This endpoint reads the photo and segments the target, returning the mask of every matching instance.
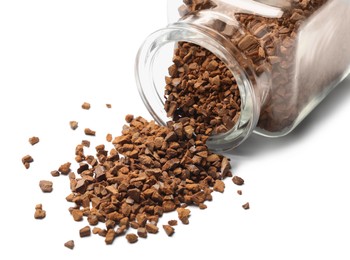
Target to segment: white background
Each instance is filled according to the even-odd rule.
[[[96,235],[81,239],[77,231],[88,222],[74,222],[68,211],[69,203],[64,199],[69,193],[68,179],[64,176],[53,178],[49,173],[67,160],[73,162],[75,145],[83,139],[92,140],[92,147],[105,142],[106,133],[118,135],[124,123],[124,116],[129,113],[151,119],[137,92],[134,77],[134,61],[138,48],[149,33],[166,25],[166,0],[132,1],[48,1],[0,1],[0,124],[1,168],[0,259],[20,259],[21,255],[29,259],[91,259],[98,257],[105,259],[270,259],[350,259],[350,253],[350,181],[349,151],[350,141],[350,77],[337,87],[327,98],[292,134],[280,139],[270,139],[254,136],[231,154],[233,172],[246,180],[242,196],[236,195],[237,187],[227,178],[225,194],[214,193],[214,201],[208,204],[207,210],[193,210],[189,225],[178,224],[174,237],[168,238],[161,228],[159,233],[132,245],[128,244],[124,237],[117,238],[112,245],[106,246],[103,238]],[[54,192],[44,195],[37,185],[41,179],[54,180]],[[34,220],[34,206],[41,202],[48,215],[44,220]],[[34,161],[28,171],[24,169],[20,159],[27,154],[33,155]],[[87,137],[82,133],[85,126],[97,131],[97,137]],[[75,240],[76,247],[72,251],[64,247],[63,243],[71,239]],[[40,137],[40,143],[32,147],[28,142],[28,138],[35,135]],[[79,128],[73,132],[67,123],[71,120],[79,121]],[[172,218],[176,218],[174,214],[166,214],[160,221],[160,226]],[[92,103],[88,112],[80,108],[84,101]],[[249,201],[251,210],[244,211],[240,205]],[[107,109],[105,103],[112,103],[112,109]]]

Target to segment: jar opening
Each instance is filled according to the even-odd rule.
[[[219,41],[219,38],[194,26],[179,23],[171,25],[164,29],[160,30],[149,36],[141,47],[136,60],[136,79],[140,95],[147,108],[158,124],[165,125],[169,121],[175,119],[169,115],[169,104],[172,102],[165,96],[166,86],[166,80],[170,81],[176,79],[176,76],[165,79],[171,73],[168,69],[170,65],[174,64],[174,52],[179,42],[192,44],[198,46],[207,50],[218,58],[224,65],[231,74],[236,82],[238,89],[238,95],[240,95],[239,110],[235,118],[230,118],[236,123],[224,131],[215,131],[208,138],[207,144],[211,149],[219,151],[231,149],[242,143],[252,132],[256,125],[259,113],[254,94],[252,83],[248,78],[247,72],[241,68],[233,54],[223,47],[223,43]],[[197,100],[190,100],[189,106],[197,106]],[[197,84],[196,79],[190,84]],[[174,85],[174,81],[170,84]]]

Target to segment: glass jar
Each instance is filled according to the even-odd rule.
[[[221,60],[231,72],[238,86],[241,99],[240,115],[235,125],[225,133],[211,135],[206,144],[214,150],[227,150],[239,145],[254,132],[263,136],[274,137],[284,136],[292,131],[327,95],[331,90],[350,73],[350,1],[346,0],[186,0],[168,0],[168,26],[155,32],[148,37],[140,48],[136,61],[136,78],[139,92],[148,110],[158,123],[164,125],[170,120],[164,108],[166,102],[164,77],[168,75],[168,68],[173,62],[174,50],[179,42],[186,42],[198,45],[208,50]]]

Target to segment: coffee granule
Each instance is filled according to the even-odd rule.
[[[112,140],[113,139],[111,134],[109,132],[106,136],[106,140],[107,142],[111,142]]]
[[[177,224],[177,220],[169,220],[168,223],[170,226],[176,226]]]
[[[49,173],[54,177],[56,177],[60,176],[60,172],[58,170],[54,170]]]
[[[34,217],[36,219],[42,219],[46,217],[46,212],[44,209],[43,211],[42,204],[38,204],[35,206],[35,210]]]
[[[50,181],[45,180],[41,180],[39,183],[39,186],[41,190],[45,193],[49,193],[52,192],[53,188],[53,183]]]
[[[177,208],[178,216],[182,223],[185,224],[189,224],[189,219],[190,213],[191,211],[189,209],[185,208]]]
[[[78,127],[78,122],[76,121],[70,121],[69,124],[72,130],[76,130]]]
[[[130,233],[126,235],[126,238],[129,243],[136,243],[138,241],[138,237],[137,235],[133,233]]]
[[[74,220],[77,221],[82,221],[83,219],[83,212],[81,210],[77,209],[73,209],[71,212],[71,214]]]
[[[244,179],[242,179],[242,178],[238,176],[234,176],[232,179],[233,183],[240,186],[244,184]]]
[[[243,195],[242,190],[237,190],[237,194],[240,195],[242,195],[242,193]]]
[[[59,173],[64,175],[68,175],[71,171],[70,166],[71,168],[71,163],[69,162],[67,162],[63,164],[58,168]]]
[[[142,238],[147,238],[147,232],[146,228],[142,227],[139,227],[137,230],[137,235]]]
[[[64,242],[64,246],[70,249],[73,249],[75,245],[74,242],[74,240],[71,240],[67,241],[65,244]]]
[[[81,144],[86,147],[89,148],[90,146],[90,141],[86,140],[82,140]]]
[[[249,202],[246,203],[242,205],[243,209],[245,209],[246,210],[250,208]]]
[[[40,141],[39,137],[32,136],[34,137],[29,138],[29,142],[31,145],[35,145],[36,144]]]
[[[29,169],[30,167],[30,163],[31,163],[35,160],[31,157],[33,156],[27,155],[23,157],[22,158],[22,162],[26,169]]]
[[[89,110],[91,107],[90,103],[85,102],[82,104],[82,108],[86,110]]]
[[[79,233],[80,237],[86,237],[91,235],[91,231],[90,226],[87,226],[83,227],[83,228],[79,230]]]
[[[107,103],[106,106],[108,108],[112,108],[112,105]]]
[[[96,131],[94,131],[89,128],[85,128],[84,131],[85,134],[89,136],[95,136],[96,135]]]
[[[163,228],[168,236],[172,236],[174,234],[175,230],[172,226],[168,225],[163,225]]]

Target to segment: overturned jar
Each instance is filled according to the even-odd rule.
[[[147,108],[157,122],[164,125],[167,121],[195,117],[200,119],[204,126],[221,123],[220,131],[207,131],[211,134],[206,144],[216,150],[226,150],[236,147],[253,133],[271,137],[283,136],[291,132],[327,95],[331,90],[350,73],[350,2],[342,0],[185,0],[168,0],[169,26],[150,35],[142,45],[136,59],[136,77],[140,94]],[[226,96],[238,88],[239,94]],[[216,103],[203,101],[212,100],[213,96],[217,97]],[[210,63],[215,60],[215,67]]]

